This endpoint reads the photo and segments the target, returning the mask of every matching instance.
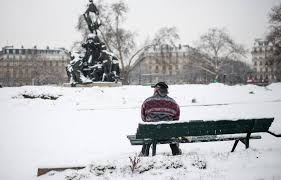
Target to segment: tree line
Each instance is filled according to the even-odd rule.
[[[164,45],[175,46],[180,38],[176,27],[163,27],[158,30],[151,39],[147,39],[140,45],[136,45],[136,33],[126,28],[124,25],[128,11],[128,5],[123,1],[116,2],[111,4],[106,4],[103,0],[98,0],[96,5],[100,11],[99,17],[102,23],[102,25],[99,32],[108,49],[116,55],[120,61],[122,80],[124,84],[128,84],[129,74],[132,69],[132,65],[145,51],[154,46],[160,46]],[[205,72],[214,81],[218,81],[233,84],[246,82],[246,77],[254,71],[251,68],[244,60],[248,52],[244,46],[234,41],[227,30],[223,28],[210,28],[206,33],[202,34],[193,50],[189,55],[194,60],[190,65],[192,70],[197,69],[193,74]],[[270,28],[270,32],[267,39],[273,42],[277,50],[272,58],[276,62],[278,62],[279,70],[281,65],[280,61],[281,51],[281,2],[280,5],[273,7],[269,15]],[[77,29],[82,32],[84,38],[84,42],[89,32],[87,26],[82,16],[80,16],[77,25]],[[77,47],[75,46],[82,42],[76,42],[73,47]],[[280,71],[279,71],[278,77],[280,81]]]
[[[269,25],[269,32],[266,38],[268,41],[272,42],[275,49],[274,54],[273,52],[272,56],[268,57],[268,60],[271,60],[276,67],[275,75],[277,79],[278,83],[279,82],[281,81],[281,39],[281,1],[279,4],[272,7],[268,15]]]

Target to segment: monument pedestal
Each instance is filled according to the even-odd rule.
[[[74,86],[69,83],[64,83],[63,86],[66,87],[117,87],[122,86],[122,83],[120,82],[114,83],[116,82],[92,82],[94,83],[80,84],[75,84]]]

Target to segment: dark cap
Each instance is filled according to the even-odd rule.
[[[168,85],[164,82],[158,82],[158,83],[150,87],[154,88],[158,88],[156,87],[163,89],[167,89],[168,87]]]

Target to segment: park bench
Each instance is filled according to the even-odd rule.
[[[234,151],[239,141],[243,143],[247,149],[249,146],[249,139],[261,139],[261,135],[254,135],[251,133],[257,133],[266,132],[275,135],[273,132],[269,132],[269,128],[273,122],[274,118],[262,118],[258,119],[250,119],[228,120],[206,121],[199,120],[186,122],[177,122],[173,121],[169,122],[143,123],[139,123],[136,135],[128,135],[127,137],[130,141],[132,145],[137,145],[152,144],[152,155],[154,156],[156,153],[156,144],[184,143],[209,142],[216,141],[229,141],[233,140],[235,141],[231,151],[232,152]],[[149,149],[145,155],[145,156],[149,156]]]

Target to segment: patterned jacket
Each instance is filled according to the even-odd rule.
[[[178,105],[175,100],[170,97],[166,95],[162,96],[157,93],[152,96],[146,99],[142,105],[141,112],[142,121],[147,122],[170,121],[179,120],[180,112],[179,106]]]

